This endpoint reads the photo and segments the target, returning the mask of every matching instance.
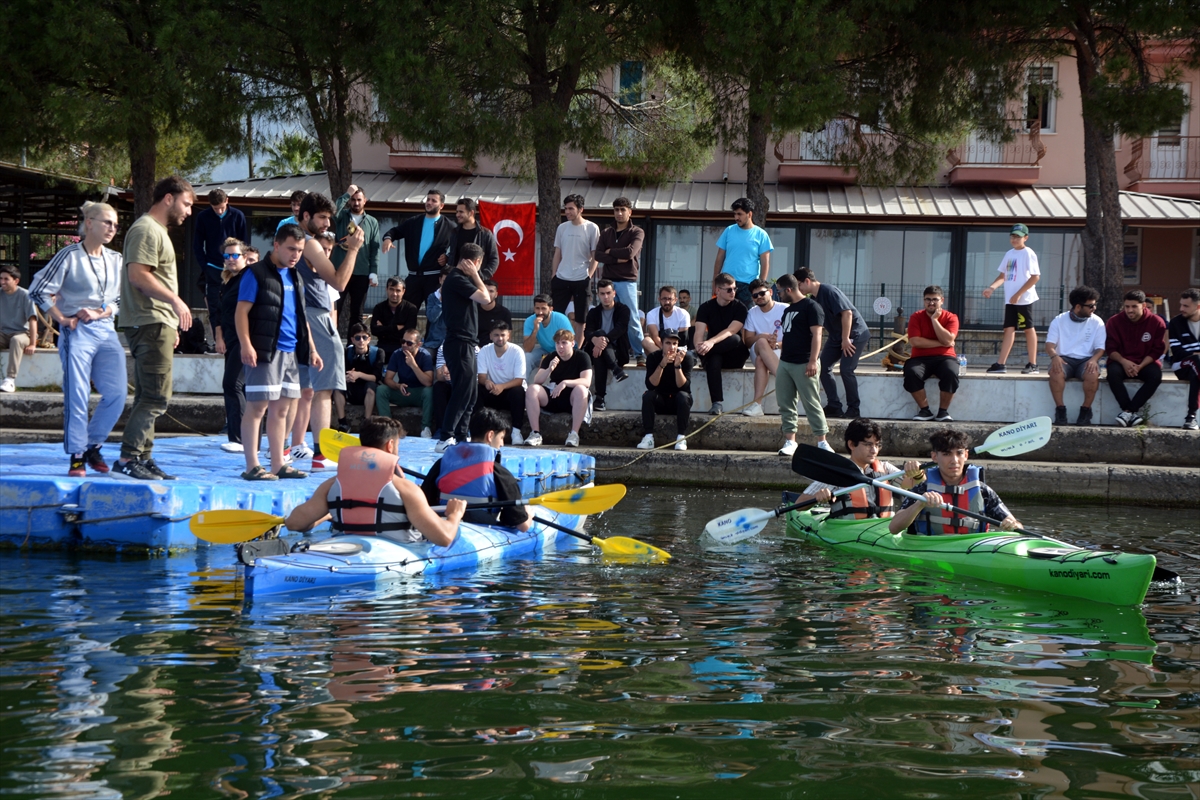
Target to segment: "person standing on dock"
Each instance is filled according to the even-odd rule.
[[[451,385],[451,393],[447,409],[437,434],[438,442],[434,449],[440,453],[458,441],[467,441],[470,418],[475,405],[478,384],[476,356],[478,332],[478,306],[492,307],[493,302],[480,274],[484,251],[479,245],[469,242],[459,248],[455,266],[445,280],[441,288],[446,334],[443,350]]]
[[[192,314],[187,304],[178,294],[178,275],[175,249],[168,233],[168,226],[180,226],[190,216],[195,197],[191,184],[179,177],[164,178],[154,187],[152,207],[132,224],[124,237],[124,262],[120,291],[120,327],[125,330],[131,357],[134,362],[134,401],[124,430],[120,458],[113,466],[114,471],[142,480],[174,480],[160,468],[152,457],[156,419],[166,412],[172,392],[173,358],[179,329],[188,330],[192,325]]]
[[[244,242],[250,241],[245,213],[230,205],[227,193],[220,188],[209,191],[207,198],[209,207],[196,213],[193,228],[193,254],[202,272],[202,277],[210,325],[215,341],[220,321],[220,291],[223,284],[224,268],[224,243],[229,237]]]
[[[1200,405],[1200,290],[1190,288],[1182,292],[1179,303],[1180,314],[1173,318],[1168,327],[1171,360],[1175,363],[1175,374],[1178,379],[1189,383],[1186,414],[1182,426],[1184,430],[1199,430],[1200,426],[1197,422],[1197,412]]]
[[[786,273],[775,282],[782,296],[789,304],[784,313],[781,329],[781,348],[776,380],[777,399],[785,441],[777,455],[792,457],[798,446],[796,440],[798,425],[797,404],[802,406],[819,448],[833,452],[826,439],[829,427],[820,402],[819,370],[820,366],[819,356],[824,323],[823,310],[817,302],[803,293],[795,276]]]
[[[826,329],[828,336],[820,355],[822,367],[820,381],[829,402],[824,410],[827,418],[844,418],[853,419],[860,417],[860,399],[855,372],[861,353],[866,351],[870,343],[871,333],[862,315],[845,294],[838,288],[818,281],[813,270],[802,266],[795,274],[800,283],[801,291],[812,296],[823,309]],[[846,404],[844,411],[839,398],[832,370],[836,363],[845,388]]]
[[[127,389],[126,355],[113,322],[119,307],[122,254],[106,247],[119,229],[116,210],[106,203],[84,203],[81,241],[63,248],[35,278],[30,295],[33,299],[60,327],[59,353],[63,371],[64,419],[64,448],[69,456],[68,477],[86,477],[86,466],[103,475],[110,471],[99,451],[123,412]],[[102,398],[89,424],[88,416],[90,388],[94,383]]]
[[[998,268],[1000,276],[984,289],[981,295],[988,300],[999,286],[1004,285],[1005,297],[1003,338],[997,362],[987,369],[988,374],[1002,374],[1006,372],[1005,362],[1014,344],[1016,331],[1024,331],[1028,356],[1028,361],[1021,374],[1036,374],[1039,370],[1037,363],[1037,333],[1033,326],[1032,304],[1039,299],[1035,287],[1040,279],[1040,270],[1036,253],[1026,245],[1030,231],[1026,225],[1018,223],[1011,228],[1010,235],[1011,249],[1005,254]]]

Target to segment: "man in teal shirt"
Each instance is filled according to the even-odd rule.
[[[739,198],[730,205],[734,214],[735,224],[726,228],[718,239],[714,270],[714,279],[723,272],[733,276],[736,282],[736,299],[749,309],[753,306],[748,285],[756,279],[767,280],[770,269],[770,254],[774,249],[766,230],[754,224],[753,216],[755,209],[754,203],[747,198]]]
[[[337,310],[339,329],[348,330],[349,325],[362,322],[362,311],[368,288],[378,285],[378,267],[381,244],[380,226],[376,218],[365,213],[366,200],[365,195],[357,185],[351,184],[335,203],[335,234],[339,244],[349,235],[351,222],[364,231],[364,242],[347,287],[338,301]],[[347,252],[339,245],[333,249],[331,260],[335,268],[339,268]],[[344,312],[349,297],[349,315]]]
[[[532,371],[539,364],[544,355],[555,352],[554,334],[560,330],[574,330],[570,319],[564,314],[553,310],[551,295],[539,294],[534,297],[534,314],[526,318],[524,325],[524,336],[523,347],[526,353],[527,371]]]

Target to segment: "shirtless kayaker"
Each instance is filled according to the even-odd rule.
[[[833,498],[833,493],[837,488],[821,482],[812,482],[795,501],[801,503],[814,499],[823,504],[831,504],[830,518],[847,517],[859,519],[893,516],[893,498],[891,492],[868,485]],[[851,459],[866,477],[878,479],[901,470],[890,462],[877,460],[882,444],[882,431],[878,423],[866,418],[856,418],[848,424],[844,435],[845,443]],[[920,473],[920,464],[913,459],[904,464],[905,476],[900,484],[902,488],[909,489],[914,485]]]
[[[418,542],[423,538],[435,545],[446,547],[454,541],[467,504],[461,499],[447,501],[444,518],[433,511],[419,487],[404,477],[397,469],[399,442],[405,431],[399,422],[389,417],[375,416],[363,423],[360,436],[361,446],[344,448],[339,455],[337,475],[323,482],[311,498],[293,510],[286,520],[287,529],[294,531],[306,531],[329,518],[335,532],[368,535],[386,533],[389,539],[403,543]]]
[[[931,458],[936,466],[926,469],[926,481],[912,489],[916,493],[926,495],[923,502],[906,498],[888,526],[893,534],[903,531],[921,535],[962,534],[980,532],[988,529],[987,523],[968,517],[956,516],[936,506],[945,503],[1003,521],[1000,530],[1012,530],[1021,526],[994,491],[979,478],[979,467],[967,464],[970,441],[964,432],[942,429],[931,434]]]

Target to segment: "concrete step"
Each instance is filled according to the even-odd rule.
[[[1195,433],[1175,428],[1146,427],[1126,429],[1107,426],[1073,427],[1056,427],[1046,446],[1023,456],[1024,460],[1065,464],[1099,463],[1175,467],[1200,467],[1200,440]],[[776,414],[756,418],[730,413],[715,420],[706,414],[693,413],[689,427],[689,447],[699,450],[775,453],[782,443],[780,419]],[[62,429],[62,395],[54,393],[20,392],[0,396],[0,428],[30,430]],[[158,420],[158,432],[216,434],[224,425],[224,403],[218,395],[175,395],[166,414]],[[622,411],[595,412],[591,424],[580,431],[583,445],[633,449],[642,436],[641,413]],[[884,458],[929,458],[928,435],[939,425],[899,420],[879,420],[884,433]],[[546,447],[562,444],[569,430],[570,415],[544,415],[541,429]],[[955,422],[949,426],[966,433],[978,444],[999,426],[987,423]],[[656,416],[655,435],[659,444],[675,441],[674,417]],[[419,409],[398,409],[393,414],[413,436],[421,429]],[[844,452],[844,431],[848,420],[831,420],[829,439],[840,452]],[[361,417],[361,408],[350,408],[348,416],[356,431]],[[801,418],[799,440],[813,441],[808,427]],[[984,456],[978,460],[996,464],[1002,460]],[[529,425],[522,419],[521,429],[527,433]]]

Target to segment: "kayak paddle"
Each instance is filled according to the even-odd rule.
[[[1016,423],[994,431],[982,444],[974,448],[976,453],[986,453],[996,456],[1009,457],[1039,449],[1047,443],[1052,433],[1052,419],[1046,415]]]
[[[598,537],[572,529],[546,519],[534,516],[534,521],[558,530],[569,535],[583,540],[595,546],[606,556],[629,556],[648,557],[660,560],[667,560],[672,557],[668,552],[654,546],[632,538],[619,536],[606,538]]]

